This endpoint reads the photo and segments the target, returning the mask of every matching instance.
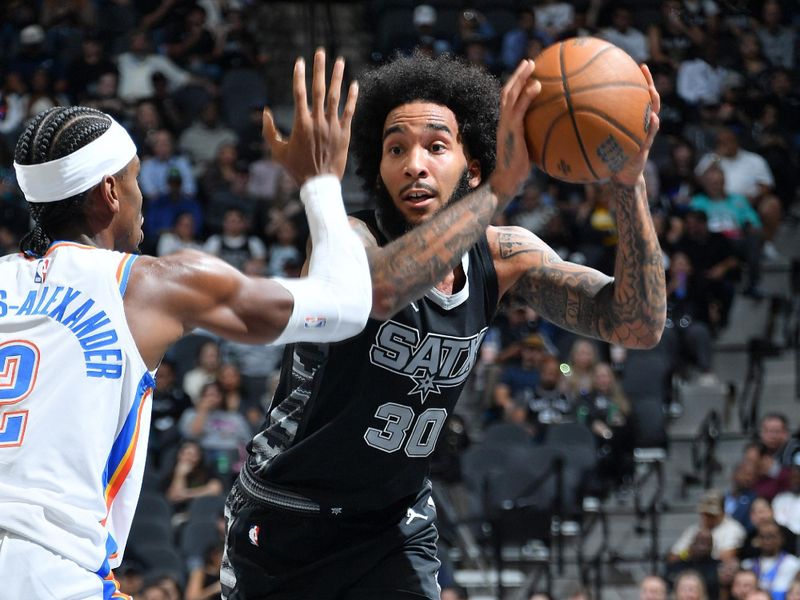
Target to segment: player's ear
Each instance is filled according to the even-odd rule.
[[[468,163],[467,169],[468,175],[468,181],[469,187],[474,189],[480,184],[482,179],[481,174],[481,169],[480,162],[476,159],[470,159]]]

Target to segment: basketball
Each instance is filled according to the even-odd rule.
[[[533,101],[525,118],[526,140],[531,160],[543,171],[555,178],[572,183],[586,183],[607,179],[622,168],[631,157],[637,154],[646,137],[650,122],[651,105],[647,82],[637,63],[625,52],[607,41],[590,37],[581,37],[566,40],[549,46],[535,59],[536,67],[533,77],[541,82],[542,90]]]

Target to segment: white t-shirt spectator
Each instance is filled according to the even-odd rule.
[[[140,57],[130,52],[126,52],[119,55],[117,62],[119,73],[119,81],[118,94],[125,102],[135,102],[141,99],[150,97],[154,95],[154,90],[152,79],[153,73],[160,72],[168,79],[171,92],[188,83],[191,78],[190,74],[179,67],[168,58],[157,54],[150,54]]]
[[[733,195],[741,195],[749,198],[753,198],[759,195],[759,185],[774,186],[774,179],[766,160],[758,154],[741,149],[740,148],[734,157],[723,157],[716,154],[708,154],[702,157],[697,166],[695,172],[702,173],[711,162],[718,160],[725,177],[725,193]]]
[[[649,42],[645,35],[637,29],[630,26],[624,34],[617,29],[609,27],[602,30],[600,37],[615,45],[623,50],[627,53],[638,63],[646,62],[649,58]]]
[[[688,103],[694,105],[705,103],[713,104],[719,102],[723,91],[730,75],[729,71],[720,65],[715,67],[700,58],[682,62],[678,70],[676,85],[676,90],[679,96]]]
[[[787,491],[779,494],[773,499],[772,504],[774,514],[774,518],[777,523],[787,528],[795,534],[800,534],[800,493],[795,493]]]
[[[754,571],[758,575],[759,587],[771,593],[773,598],[787,591],[796,575],[800,570],[800,559],[793,555],[782,553],[775,557],[762,557],[751,559],[747,559],[742,562],[742,568]]]
[[[712,554],[712,558],[719,559],[720,553],[741,548],[746,537],[746,532],[743,526],[729,516],[725,515],[719,525],[712,530],[712,537],[713,543]],[[699,529],[699,524],[693,524],[683,531],[680,537],[671,548],[671,552],[678,555],[687,550],[695,537]]]

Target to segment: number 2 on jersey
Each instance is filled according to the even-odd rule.
[[[21,446],[24,437],[28,416],[28,410],[8,410],[9,407],[17,404],[26,398],[34,388],[39,366],[39,349],[30,342],[22,340],[13,340],[0,344],[0,448]]]

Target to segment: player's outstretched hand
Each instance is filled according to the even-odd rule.
[[[636,184],[642,176],[648,158],[649,152],[659,127],[660,97],[655,87],[651,73],[646,65],[642,65],[641,68],[647,82],[651,100],[651,109],[647,131],[647,136],[638,154],[627,161],[623,168],[612,176],[611,180],[619,184],[632,186]]]
[[[490,179],[492,190],[498,195],[499,209],[509,202],[518,192],[530,172],[531,164],[525,139],[524,119],[531,102],[541,90],[541,82],[532,78],[535,67],[534,60],[523,60],[503,87],[500,97],[500,110],[497,134],[497,158],[496,167]]]
[[[344,59],[338,58],[335,62],[326,98],[325,67],[326,56],[324,50],[318,49],[314,54],[311,97],[311,108],[308,103],[305,79],[305,62],[301,57],[294,63],[293,90],[295,109],[292,131],[288,140],[283,139],[275,125],[273,116],[269,108],[265,108],[263,114],[263,137],[270,144],[273,158],[284,167],[300,186],[309,178],[321,174],[335,174],[340,180],[344,174],[350,137],[351,123],[355,108],[358,91],[357,83],[353,82],[349,88],[341,118],[338,109],[344,72]]]

